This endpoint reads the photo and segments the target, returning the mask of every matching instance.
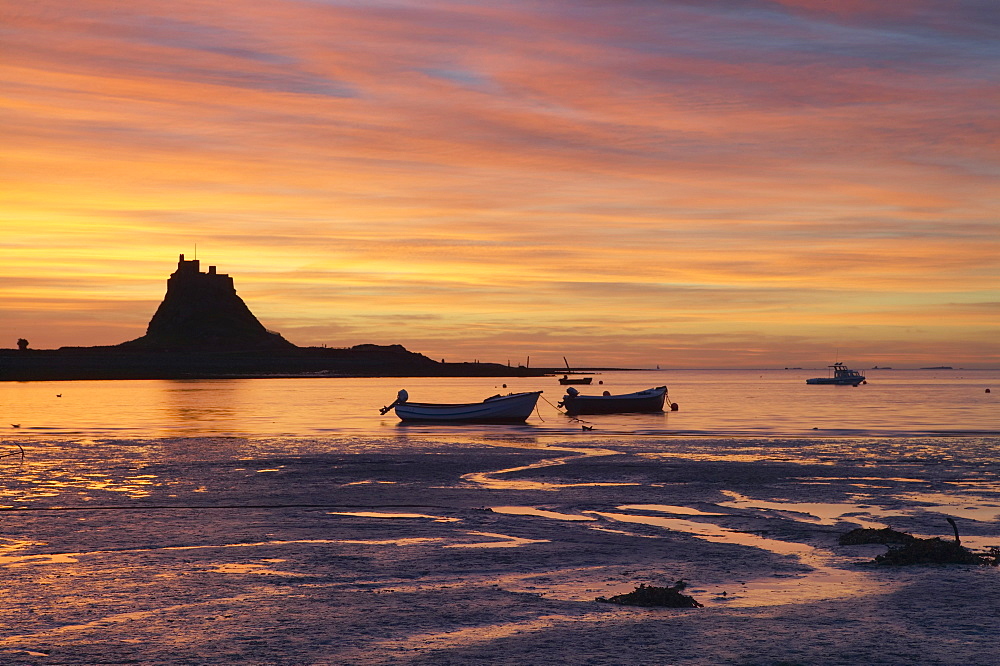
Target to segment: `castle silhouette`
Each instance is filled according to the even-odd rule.
[[[184,254],[180,254],[176,271],[168,277],[166,294],[149,323],[145,335],[120,346],[153,350],[200,351],[274,350],[289,349],[296,347],[278,333],[269,331],[262,325],[243,300],[237,295],[232,276],[217,272],[217,266],[209,266],[207,273],[201,272],[199,259],[186,260]]]

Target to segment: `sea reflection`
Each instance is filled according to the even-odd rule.
[[[350,516],[368,518],[395,519],[423,519],[430,520],[434,522],[459,522],[460,518],[437,516],[414,513],[398,513],[367,511],[357,511],[353,512],[327,512],[328,515],[335,515]]]
[[[842,503],[778,502],[753,499],[732,491],[722,490],[723,494],[733,499],[727,502],[720,502],[719,506],[741,509],[751,509],[766,513],[770,512],[778,516],[825,525],[834,525],[843,521],[849,521],[866,528],[880,529],[887,526],[882,522],[865,518],[884,518],[907,515],[906,511],[897,511],[885,509],[868,504],[854,503]]]
[[[712,590],[695,588],[691,592],[715,595],[698,599],[708,605],[722,605],[736,607],[755,607],[797,603],[853,596],[871,588],[872,584],[866,573],[842,567],[848,561],[828,551],[806,544],[767,538],[760,535],[728,528],[711,523],[678,518],[622,512],[629,510],[699,516],[724,516],[729,514],[703,511],[689,507],[666,505],[622,505],[615,511],[586,510],[581,513],[609,521],[647,525],[687,534],[706,541],[757,548],[780,555],[796,558],[806,569],[800,574],[782,577],[770,576],[752,579],[737,579],[718,585]],[[588,572],[579,571],[573,583],[549,584],[548,579],[553,577],[553,572],[506,577],[503,582],[509,590],[533,592],[542,590],[545,595],[568,600],[592,600],[596,593],[608,595],[629,591],[635,584],[609,581],[609,571],[602,567],[595,567]],[[538,517],[572,522],[587,521],[589,517],[526,506],[492,506],[494,512]],[[657,538],[653,535],[633,533],[590,524],[589,529],[624,534],[635,537]]]
[[[935,511],[956,517],[979,521],[990,522],[1000,519],[1000,507],[998,494],[995,488],[992,493],[986,494],[921,492],[917,493],[906,493],[899,496],[900,499],[917,504],[916,511]]]
[[[695,437],[718,436],[755,438],[778,435],[855,439],[873,435],[881,436],[961,434],[982,436],[997,433],[996,394],[983,394],[981,385],[1000,381],[1000,371],[942,373],[896,372],[851,392],[805,386],[801,376],[783,371],[647,371],[602,373],[603,389],[619,394],[665,384],[681,407],[679,412],[586,416],[589,430],[583,431],[580,421],[568,418],[554,406],[563,390],[553,377],[503,378],[303,378],[46,382],[0,382],[0,401],[4,414],[2,423],[20,425],[13,434],[30,437],[42,434],[79,434],[85,436],[118,433],[127,436],[306,436],[339,434],[388,435],[406,433],[437,436],[497,435],[612,437],[654,436]],[[404,426],[394,417],[379,416],[378,410],[404,384],[412,396],[428,402],[474,402],[499,392],[545,391],[535,414],[522,426]]]
[[[637,504],[633,505],[625,505],[618,508],[625,510],[652,511],[681,515],[706,516],[723,516],[729,514],[714,512],[708,512],[693,508],[684,506],[653,504]]]
[[[167,420],[185,425],[208,424],[235,425],[243,400],[244,388],[249,380],[231,380],[223,382],[206,382],[195,380],[166,380],[160,392],[153,394],[161,398],[160,408]]]
[[[443,546],[446,548],[517,548],[531,544],[544,543],[549,543],[548,539],[532,539],[490,532],[475,531],[471,531],[466,533],[473,536],[487,537],[491,540],[463,543],[454,543]]]
[[[19,503],[28,503],[34,500],[72,495],[86,499],[90,498],[89,492],[103,492],[119,494],[132,499],[138,499],[150,496],[154,487],[158,485],[157,476],[145,474],[127,476],[117,479],[102,473],[78,474],[63,470],[32,464],[19,471],[13,478],[16,483],[8,483],[0,487],[0,497]],[[2,508],[10,508],[14,505],[8,504]]]
[[[487,488],[511,490],[542,490],[553,491],[565,488],[590,486],[594,487],[605,486],[635,486],[640,484],[632,482],[568,482],[562,483],[538,481],[523,479],[505,479],[496,477],[509,474],[543,468],[563,465],[572,460],[583,457],[615,455],[620,452],[608,449],[576,449],[551,447],[551,450],[573,451],[576,455],[546,459],[530,464],[494,471],[469,473],[462,476],[463,480]]]
[[[578,521],[587,522],[596,520],[594,517],[560,512],[527,506],[494,506],[490,508],[493,512],[514,515],[533,516],[568,521]]]

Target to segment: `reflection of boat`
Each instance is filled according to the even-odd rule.
[[[564,407],[567,413],[572,416],[580,414],[599,414],[649,412],[662,412],[667,393],[667,386],[662,386],[628,394],[612,395],[607,392],[600,396],[592,396],[582,395],[574,388],[570,387],[559,406]]]
[[[535,407],[538,398],[542,391],[515,393],[504,396],[496,395],[477,403],[445,404],[409,402],[407,391],[400,390],[395,402],[388,406],[380,409],[380,413],[384,414],[393,409],[398,417],[405,422],[446,423],[517,423],[524,422]]]
[[[866,377],[857,371],[849,369],[841,362],[837,362],[829,367],[832,371],[831,375],[827,377],[813,378],[805,380],[807,384],[847,385],[856,386],[862,383],[866,383]]]

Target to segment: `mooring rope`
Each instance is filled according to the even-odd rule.
[[[539,396],[546,402],[551,406],[559,413],[564,415],[568,418],[574,421],[581,423],[592,424],[591,422],[580,419],[576,417],[570,415],[566,412],[560,409],[555,405],[551,403],[548,399],[543,396]],[[537,403],[536,405],[536,411],[537,409]]]

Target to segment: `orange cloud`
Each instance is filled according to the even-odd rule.
[[[4,235],[0,242],[0,346],[27,336],[35,346],[111,344],[142,334],[178,252],[200,251],[236,278],[237,289],[266,325],[300,344],[398,342],[433,355],[494,360],[536,352],[558,366],[562,347],[578,362],[663,365],[787,364],[786,351],[829,357],[829,348],[852,345],[872,357],[900,349],[917,359],[960,348],[966,364],[994,364],[998,266],[996,68],[999,53],[978,27],[980,4],[964,1],[945,17],[931,2],[886,5],[797,1],[733,3],[406,3],[113,3],[85,0],[71,5],[44,1],[11,7],[2,77]]]

